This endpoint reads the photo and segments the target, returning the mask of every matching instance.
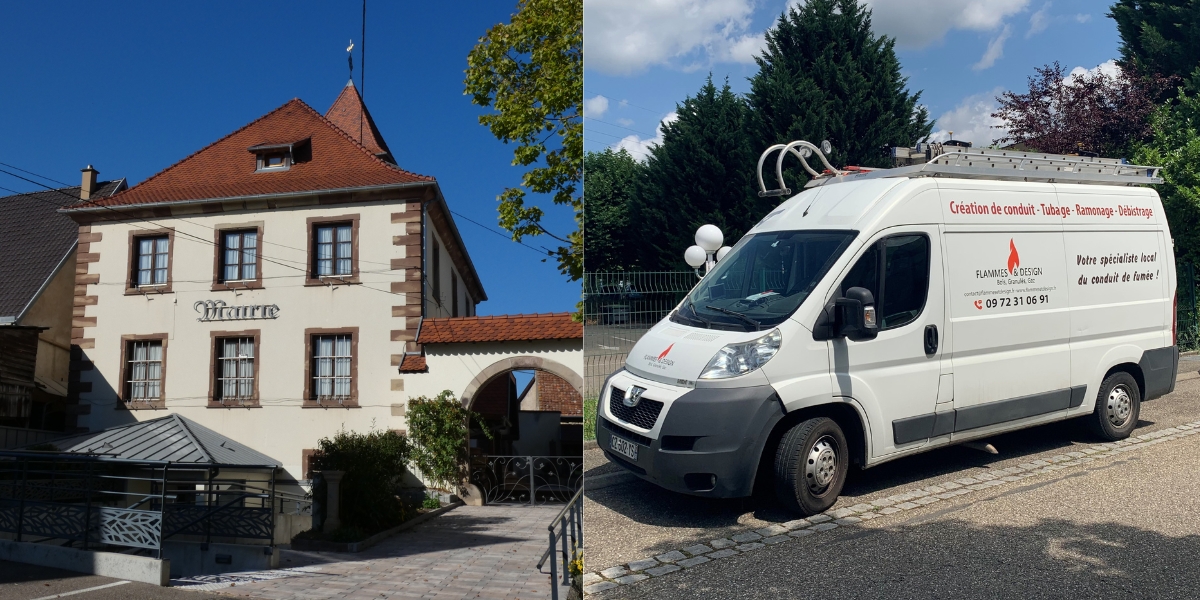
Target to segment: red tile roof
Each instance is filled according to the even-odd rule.
[[[328,120],[347,133],[376,155],[384,155],[390,158],[390,152],[352,81],[349,81],[325,115]]]
[[[130,205],[291,193],[434,181],[433,177],[411,173],[379,158],[368,148],[299,99],[294,99],[276,109],[123,192],[91,202],[81,202],[71,208],[85,208],[96,206]],[[256,172],[256,156],[247,149],[261,144],[290,143],[306,139],[311,139],[311,158],[294,164],[287,171]]]
[[[583,328],[581,323],[573,321],[570,313],[558,313],[506,315],[429,319],[423,321],[417,342],[424,344],[505,341],[562,340],[583,339]]]
[[[398,372],[405,373],[420,373],[429,371],[428,370],[425,356],[415,355],[404,356]]]

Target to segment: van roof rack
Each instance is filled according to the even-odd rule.
[[[1122,159],[1041,153],[999,149],[950,146],[934,143],[919,144],[914,148],[895,147],[890,151],[896,167],[877,169],[851,166],[841,170],[832,167],[821,149],[805,140],[771,146],[760,156],[758,167],[759,197],[786,196],[793,192],[784,185],[782,173],[783,158],[789,153],[797,157],[811,177],[805,188],[868,179],[906,177],[946,177],[993,180],[1054,182],[1128,186],[1158,184],[1164,181],[1158,175],[1161,167],[1132,165]],[[762,168],[767,156],[779,150],[776,166],[777,189],[767,191],[763,178]],[[814,152],[826,168],[822,173],[816,172],[806,160]]]

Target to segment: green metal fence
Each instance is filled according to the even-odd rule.
[[[1182,351],[1190,351],[1200,349],[1200,319],[1198,319],[1197,292],[1194,264],[1190,263],[1177,264],[1176,321],[1176,339],[1178,348]]]
[[[585,398],[597,398],[604,379],[622,366],[628,353],[639,338],[658,321],[667,316],[699,280],[693,271],[649,272],[598,272],[586,273],[584,279],[585,373]]]

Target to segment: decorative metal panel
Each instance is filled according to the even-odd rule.
[[[231,537],[273,539],[272,519],[271,508],[252,508],[231,506],[211,509],[201,505],[167,504],[165,537],[181,534],[205,535]],[[206,520],[209,526],[206,531]]]
[[[157,549],[159,546],[162,515],[157,511],[139,510],[108,507],[97,507],[99,542],[133,547]]]
[[[531,503],[568,502],[582,484],[583,472],[582,457],[495,456],[488,456],[484,464],[473,466],[469,480],[480,489],[486,503]]]

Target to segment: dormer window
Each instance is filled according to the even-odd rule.
[[[307,138],[296,142],[263,144],[253,146],[247,149],[256,155],[256,172],[284,171],[290,169],[292,165],[298,162],[302,162],[310,157],[310,148],[309,139]]]
[[[290,160],[290,153],[272,153],[260,155],[258,170],[277,169],[285,169],[289,166]]]

